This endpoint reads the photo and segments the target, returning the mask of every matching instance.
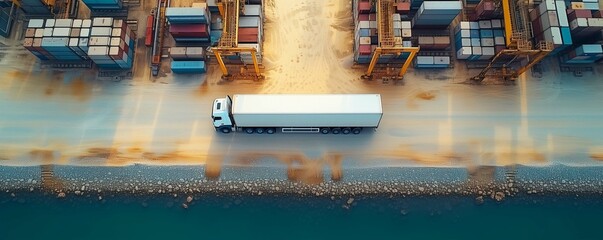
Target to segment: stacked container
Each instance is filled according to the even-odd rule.
[[[577,48],[563,55],[561,59],[563,63],[570,64],[591,64],[603,58],[603,47],[599,44],[583,44]]]
[[[447,68],[451,66],[451,61],[449,56],[417,56],[415,60],[414,68]]]
[[[98,10],[109,10],[113,9],[115,10],[122,9],[123,7],[123,1],[121,0],[82,0],[82,1],[89,9],[93,11]]]
[[[413,27],[445,28],[449,26],[452,22],[459,14],[463,8],[461,1],[424,1],[415,15],[412,20]]]
[[[25,33],[25,38],[23,43],[25,48],[29,50],[37,57],[42,60],[75,61],[88,59],[86,52],[87,48],[87,35],[89,32],[90,20],[78,19],[31,19],[28,24],[28,27]],[[88,26],[87,31],[82,31],[85,22]]]
[[[108,17],[104,18],[96,18],[92,19],[92,27],[90,31],[89,47],[87,53],[90,58],[99,68],[112,69],[128,69],[132,67],[134,54],[134,34],[129,27],[125,20],[115,19]]]
[[[460,22],[455,28],[455,41],[456,55],[457,59],[476,60],[489,60],[498,52],[505,49],[505,43],[504,32],[501,19],[494,19],[492,20],[483,20],[476,22]]]
[[[552,53],[554,55],[572,45],[573,42],[571,34],[569,21],[566,12],[566,5],[564,1],[544,0],[538,7],[531,10],[530,15],[532,22],[533,32],[537,41],[541,41],[552,42],[554,45],[554,49]]]
[[[171,69],[173,73],[180,74],[197,74],[204,73],[206,72],[206,68],[205,63],[204,61],[172,61],[171,64]]]
[[[210,21],[211,17],[209,12],[205,3],[198,3],[191,7],[181,7],[167,8],[165,14],[166,17],[169,24],[169,31],[176,42],[197,42],[210,43]]]
[[[451,44],[449,36],[422,36],[418,37],[418,44],[423,52],[424,49],[425,50],[445,50],[450,47]]]
[[[375,50],[379,44],[379,39],[377,25],[377,15],[376,10],[369,1],[361,0],[354,0],[353,9],[353,14],[355,21],[354,55],[355,63],[366,64],[370,63]],[[395,45],[400,46],[411,47],[412,45],[410,40],[412,36],[411,23],[410,21],[402,21],[402,15],[398,13],[392,14],[392,16]],[[378,60],[378,63],[384,63],[401,61],[407,58],[409,54],[405,53],[398,56],[387,54],[382,54]]]
[[[238,41],[238,47],[248,47],[257,49],[256,58],[260,64],[262,61],[262,50],[263,28],[262,24],[263,22],[263,13],[261,5],[245,5],[244,11],[242,13],[239,18]],[[247,64],[253,64],[253,60],[250,53],[240,53],[241,60]]]
[[[588,42],[592,41],[593,37],[598,35],[603,29],[603,20],[601,10],[599,10],[599,4],[597,0],[587,0],[582,2],[572,2],[567,10],[569,24],[574,42]]]

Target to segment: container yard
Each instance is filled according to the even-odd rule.
[[[205,222],[207,238],[224,240],[229,233],[236,239],[257,235],[259,218],[268,216],[275,221],[265,236],[280,230],[279,239],[312,239],[336,222],[350,231],[323,235],[327,238],[375,239],[374,230],[387,226],[383,236],[408,237],[400,232],[415,232],[414,238],[443,239],[470,239],[487,234],[492,238],[508,238],[508,234],[490,235],[504,226],[523,229],[514,234],[531,238],[595,239],[603,192],[603,131],[601,103],[603,64],[603,1],[419,0],[84,0],[0,0],[0,167],[0,210],[2,239],[42,239],[45,235],[90,239],[141,238],[113,230],[109,223],[118,223],[145,231],[160,218],[176,225],[186,220],[188,225],[158,227],[149,238],[176,238]],[[515,217],[528,214],[546,222],[555,219],[548,236],[526,230],[539,227],[534,220]],[[242,225],[221,228],[225,211]],[[63,231],[71,224],[85,233]],[[59,219],[39,220],[41,214]],[[465,223],[485,218],[474,226]],[[83,218],[90,227],[80,228]]]

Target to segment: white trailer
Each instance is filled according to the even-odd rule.
[[[233,97],[219,98],[214,101],[212,112],[213,124],[217,131],[228,134],[232,131],[243,131],[250,134],[255,133],[265,133],[272,134],[278,131],[285,133],[309,133],[358,134],[365,128],[378,128],[382,115],[381,95],[377,94],[260,94],[256,95],[234,95]]]

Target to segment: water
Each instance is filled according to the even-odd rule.
[[[64,199],[25,193],[19,193],[15,199],[4,192],[0,196],[0,239],[181,239],[187,237],[193,239],[443,239],[600,239],[599,220],[603,213],[603,200],[599,197],[577,196],[521,196],[507,199],[501,203],[486,199],[485,204],[477,205],[472,197],[414,197],[410,198],[358,197],[348,206],[348,198],[312,197],[301,198],[292,196],[200,196],[191,203],[188,209],[181,208],[182,197],[156,196],[108,196],[102,200],[82,197],[68,197]]]

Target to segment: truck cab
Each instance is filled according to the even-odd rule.
[[[212,116],[213,124],[216,130],[225,133],[230,133],[233,129],[233,122],[231,116],[231,110],[232,100],[229,95],[225,98],[221,98],[215,99],[213,104],[212,111]]]

